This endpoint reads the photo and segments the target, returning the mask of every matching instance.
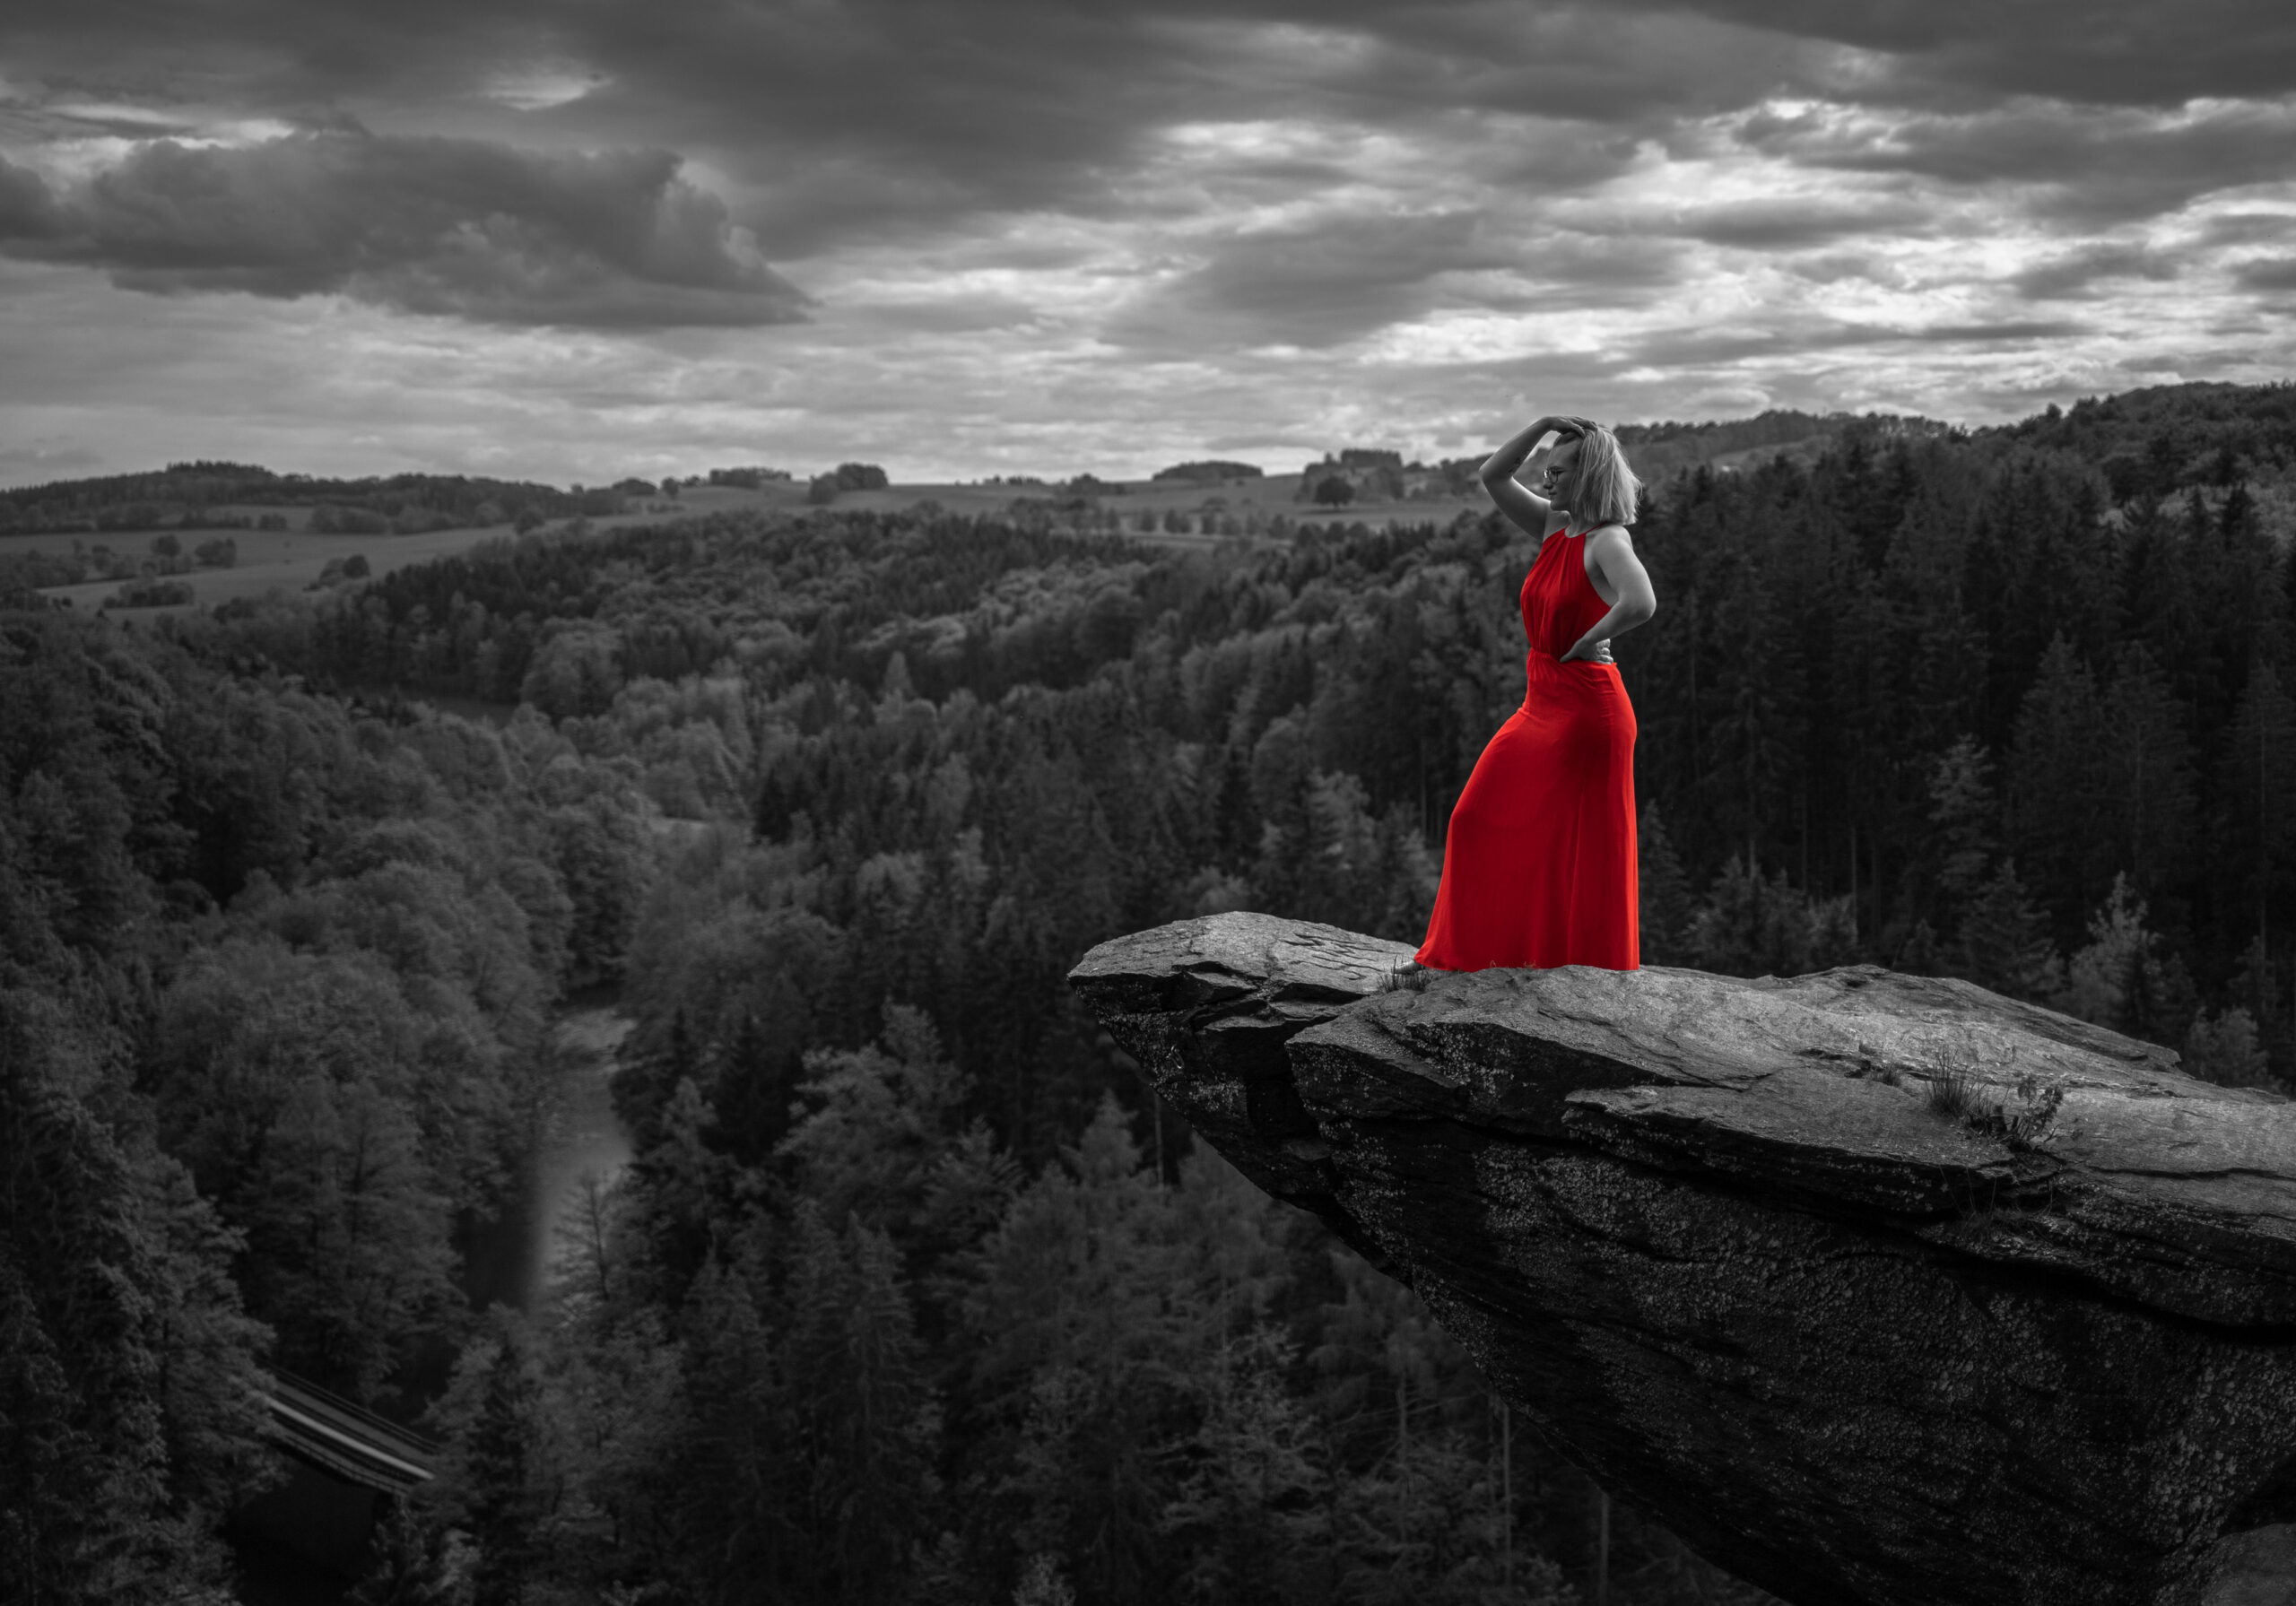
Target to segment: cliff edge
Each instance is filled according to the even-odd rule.
[[[2190,1079],[2170,1052],[1963,983],[1861,967],[1752,981],[1672,968],[1440,974],[1422,991],[1382,990],[1407,947],[1311,924],[1235,913],[1182,922],[1100,944],[1070,975],[1082,997],[1199,1134],[1268,1192],[1308,1209],[1417,1293],[1501,1393],[1563,1454],[1711,1558],[1798,1606],[2296,1606],[2296,1103]]]

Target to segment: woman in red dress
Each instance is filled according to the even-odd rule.
[[[1648,621],[1657,610],[1652,586],[1628,537],[1639,488],[1613,433],[1584,419],[1549,416],[1534,422],[1482,464],[1481,482],[1508,518],[1539,542],[1519,601],[1527,641],[1526,699],[1484,749],[1450,815],[1440,884],[1425,941],[1405,972],[1587,965],[1622,970],[1639,968],[1633,754],[1637,721],[1608,647],[1611,637]],[[1512,477],[1551,430],[1560,437],[1533,491]]]

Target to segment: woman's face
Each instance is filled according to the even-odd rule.
[[[1537,490],[1556,507],[1566,507],[1560,498],[1566,493],[1572,480],[1581,445],[1579,438],[1570,437],[1561,440],[1551,451],[1542,470]]]

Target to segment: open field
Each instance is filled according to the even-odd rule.
[[[187,548],[215,534],[230,534],[237,546],[238,562],[230,569],[195,569],[175,577],[192,586],[196,607],[311,586],[329,562],[363,555],[373,576],[461,552],[487,540],[509,538],[507,526],[453,528],[414,534],[319,534],[300,527],[310,510],[247,506],[220,510],[246,515],[284,511],[296,528],[181,533]],[[1178,546],[1209,544],[1223,538],[1196,526],[1186,532],[1134,529],[1140,515],[1224,513],[1237,517],[1283,516],[1297,522],[1446,523],[1464,509],[1482,508],[1461,498],[1360,504],[1333,510],[1293,501],[1297,474],[1208,484],[1177,482],[1135,482],[1100,498],[1100,505],[1124,517],[1127,537]],[[840,510],[896,511],[932,501],[955,514],[993,514],[1021,499],[1053,499],[1062,494],[1055,487],[972,482],[895,484],[882,490],[846,492],[833,505]],[[588,519],[590,528],[646,525],[746,508],[800,512],[807,508],[803,484],[775,482],[755,491],[732,487],[689,487],[675,501],[655,500],[626,514]],[[75,541],[131,555],[148,551],[149,534],[119,532],[102,539],[65,534],[0,535],[0,557],[35,551],[69,551]],[[117,590],[120,582],[106,579],[50,588],[43,594],[84,610],[95,610]]]
[[[239,563],[230,569],[196,569],[171,577],[190,585],[199,603],[209,606],[231,599],[258,595],[274,589],[300,590],[318,577],[327,562],[364,553],[374,574],[465,550],[485,539],[508,534],[500,527],[440,530],[416,535],[313,534],[303,531],[186,532],[201,541],[218,534],[230,534],[238,545]],[[92,611],[117,590],[121,582],[107,579],[46,589],[44,595]],[[0,535],[0,556],[42,551],[69,551],[74,538],[67,534]],[[130,554],[144,549],[149,536],[117,534],[103,543]]]

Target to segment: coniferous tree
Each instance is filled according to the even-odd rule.
[[[709,1100],[722,1140],[735,1155],[747,1161],[769,1152],[787,1133],[798,1075],[798,1045],[776,1039],[754,1011],[744,1011],[718,1055]]]
[[[1642,958],[1645,963],[1680,964],[1691,958],[1689,935],[1694,906],[1687,879],[1655,800],[1642,803],[1637,833],[1639,922]]]
[[[911,1546],[932,1530],[938,1492],[935,1469],[941,1411],[926,1380],[896,1252],[886,1237],[851,1220],[843,1235],[831,1234],[807,1200],[796,1211],[788,1290],[790,1327],[780,1347],[786,1401],[780,1453],[793,1514],[800,1520],[792,1574],[811,1598],[861,1603],[895,1598],[904,1587]]]
[[[1935,875],[1947,918],[1951,918],[1981,885],[1996,843],[1994,838],[1996,806],[1993,794],[1990,759],[1972,737],[1964,734],[1938,760],[1929,780],[1930,820],[1935,829]]]
[[[1712,883],[1708,898],[1692,919],[1688,942],[1699,965],[1729,974],[1790,976],[1848,960],[1852,944],[1851,917],[1847,898],[1815,902],[1792,885],[1782,867],[1767,879],[1733,855]]]
[[[2073,910],[2086,911],[2103,892],[2114,846],[2096,827],[2111,808],[2110,782],[2105,762],[2111,733],[2092,677],[2063,635],[2053,638],[2018,711],[2009,779],[2009,812],[2016,857],[2030,867],[2044,901],[2063,923]]]
[[[2286,968],[2279,963],[2265,935],[2260,932],[2243,951],[2224,994],[2229,1002],[2246,1009],[2257,1024],[2261,1043],[2276,1074],[2287,1081],[2292,1046],[2289,1040],[2290,1021],[2280,973]]]
[[[1731,823],[1726,840],[1744,844],[1744,860],[1755,861],[1762,838],[1787,814],[1782,794],[1796,723],[1780,694],[1778,609],[1769,577],[1754,561],[1742,557],[1730,569],[1718,621],[1725,643],[1716,668],[1710,723],[1715,761],[1705,799],[1718,819]]]
[[[2005,857],[1990,878],[1970,898],[1958,932],[1963,973],[1981,985],[2010,996],[2042,1003],[2055,998],[2065,987],[2065,966],[2049,937],[2048,919],[2029,897],[2016,875],[2014,861]]]
[[[2131,646],[2123,652],[2103,695],[2103,712],[2111,740],[2102,748],[2110,822],[2117,837],[2119,858],[2143,887],[2176,883],[2186,868],[2191,850],[2196,784],[2190,753],[2190,710],[2173,695],[2169,681],[2142,646]]]
[[[980,1345],[975,1363],[978,1383],[1013,1443],[1012,1464],[993,1492],[1018,1505],[1019,1523],[1010,1531],[1023,1550],[1065,1555],[1094,1599],[1131,1602],[1161,1598],[1169,1563],[1157,1535],[1157,1519],[1172,1496],[1172,1470],[1155,1451],[1178,1383],[1174,1363],[1184,1323],[1169,1197],[1144,1168],[1120,1109],[1106,1100],[1073,1150],[1020,1196],[979,1250],[979,1275],[966,1297],[965,1319]]]
[[[222,1599],[222,1556],[207,1528],[274,1475],[259,1437],[263,1417],[255,1364],[269,1336],[243,1316],[224,1268],[238,1244],[186,1185],[174,1162],[126,1147],[74,1091],[96,1080],[63,1010],[30,990],[0,988],[0,1351],[12,1359],[0,1404],[0,1595],[35,1606]]]
[[[649,1472],[674,1524],[674,1555],[701,1593],[720,1598],[768,1599],[792,1585],[790,1530],[798,1518],[785,1473],[786,1385],[765,1311],[767,1271],[760,1243],[752,1237],[727,1261],[712,1253],[691,1280],[681,1312],[683,1420],[661,1445],[665,1460]]]
[[[2181,1041],[2193,1018],[2195,1003],[2191,981],[2179,956],[2163,951],[2159,935],[2145,925],[2146,904],[2135,895],[2126,872],[2115,877],[2109,895],[2090,920],[2090,942],[2070,959],[2062,1007],[2098,1023],[2153,1041],[2173,1044]]]
[[[472,1606],[511,1606],[522,1598],[526,1580],[544,1557],[539,1541],[548,1497],[542,1391],[529,1335],[517,1316],[498,1307],[483,1332],[460,1356],[451,1385],[431,1414],[447,1437],[448,1466],[442,1497],[450,1522],[467,1535],[473,1550],[470,1576]]]
[[[2221,788],[2216,802],[2223,827],[2214,862],[2217,872],[2233,882],[2245,896],[2225,898],[2227,923],[2249,925],[2256,940],[2269,940],[2271,894],[2296,851],[2296,703],[2283,689],[2279,675],[2269,663],[2257,663],[2226,731]]]
[[[888,1005],[881,1042],[851,1051],[819,1050],[807,1057],[791,1129],[777,1147],[775,1159],[793,1171],[796,1186],[827,1220],[853,1215],[866,1228],[883,1233],[906,1254],[921,1247],[940,1223],[936,1190],[949,1181],[948,1167],[984,1124],[966,1119],[971,1081],[948,1060],[930,1020],[911,1005]]]
[[[2268,1057],[2260,1040],[2256,1022],[2245,1008],[2234,1005],[2213,1016],[2205,1011],[2196,1015],[2182,1044],[2182,1067],[2194,1076],[2222,1085],[2239,1088],[2278,1088],[2280,1084],[2270,1072]]]
[[[1909,924],[1900,922],[1883,934],[1883,946],[1892,968],[1915,975],[1937,975],[1944,970],[1944,950],[1935,929],[1926,916],[1918,916]]]

